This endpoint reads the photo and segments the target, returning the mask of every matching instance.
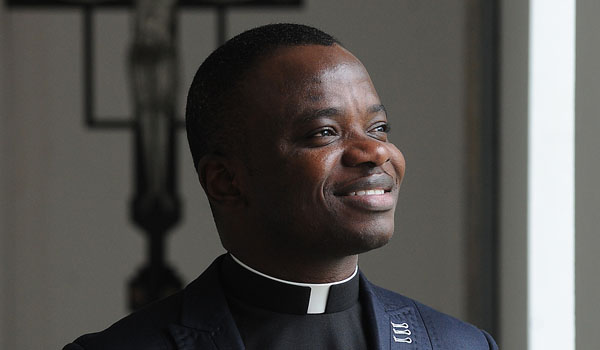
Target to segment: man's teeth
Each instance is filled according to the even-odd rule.
[[[351,192],[347,195],[351,196],[355,196],[374,195],[382,195],[386,192],[382,189],[376,189],[374,190],[364,190],[353,192]]]

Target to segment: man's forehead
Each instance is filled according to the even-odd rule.
[[[358,91],[364,96],[366,91],[371,97],[366,102],[370,105],[380,105],[377,95],[366,70],[357,58],[339,45],[326,46],[316,45],[287,47],[278,49],[268,57],[262,59],[246,78],[243,84],[243,93],[247,117],[254,115],[254,123],[267,119],[277,124],[284,123],[290,119],[307,113],[311,110],[318,110],[330,108],[343,108],[344,102]]]
[[[258,66],[258,71],[267,72],[272,72],[275,74],[282,74],[289,78],[298,77],[305,79],[311,79],[316,83],[327,74],[331,75],[337,73],[345,67],[353,65],[361,65],[360,61],[348,51],[339,45],[335,44],[330,46],[316,45],[306,45],[278,48],[273,53],[261,60]]]
[[[301,93],[305,98],[318,99],[324,84],[339,82],[343,76],[350,77],[356,82],[361,79],[362,83],[371,84],[368,73],[360,61],[344,48],[338,45],[327,46],[317,45],[305,45],[299,46],[279,48],[270,55],[262,59],[246,80],[246,90],[253,91],[257,89],[269,89],[282,94],[291,93],[295,95]]]

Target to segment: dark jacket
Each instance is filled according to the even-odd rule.
[[[144,309],[127,316],[104,331],[85,335],[65,346],[63,350],[123,350],[128,349],[160,350],[175,349],[183,350],[216,349],[244,349],[243,343],[227,304],[222,288],[219,275],[221,256],[205,272],[183,290]],[[370,337],[375,349],[403,349],[440,350],[444,349],[477,350],[497,349],[495,342],[487,333],[473,326],[441,313],[408,298],[371,284],[361,273],[360,278],[360,292],[364,315],[369,328],[365,331]]]

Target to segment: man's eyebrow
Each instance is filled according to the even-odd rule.
[[[373,105],[368,108],[368,112],[370,113],[385,112],[383,113],[387,115],[387,112],[384,105],[383,104],[379,104],[377,105]]]
[[[338,117],[344,114],[339,108],[332,107],[330,108],[321,109],[315,110],[311,110],[304,113],[299,117],[297,123],[305,123],[324,117]],[[385,108],[382,104],[376,104],[378,105],[373,105],[367,108],[367,113],[372,114],[382,112],[387,115],[387,112]]]
[[[304,113],[298,119],[298,123],[305,123],[324,117],[334,117],[339,116],[343,113],[340,109],[333,107],[329,108],[315,110],[311,110]]]

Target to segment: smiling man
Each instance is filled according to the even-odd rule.
[[[389,129],[386,113],[366,70],[360,61],[331,36],[311,27],[291,24],[276,24],[256,28],[238,35],[211,54],[200,67],[189,91],[186,115],[188,138],[200,182],[208,198],[222,243],[229,254],[220,257],[197,279],[180,292],[118,322],[103,332],[82,336],[65,349],[477,349],[497,349],[495,343],[487,333],[405,297],[372,285],[358,270],[358,254],[383,246],[388,242],[394,232],[394,212],[405,169],[404,155],[387,139]]]

